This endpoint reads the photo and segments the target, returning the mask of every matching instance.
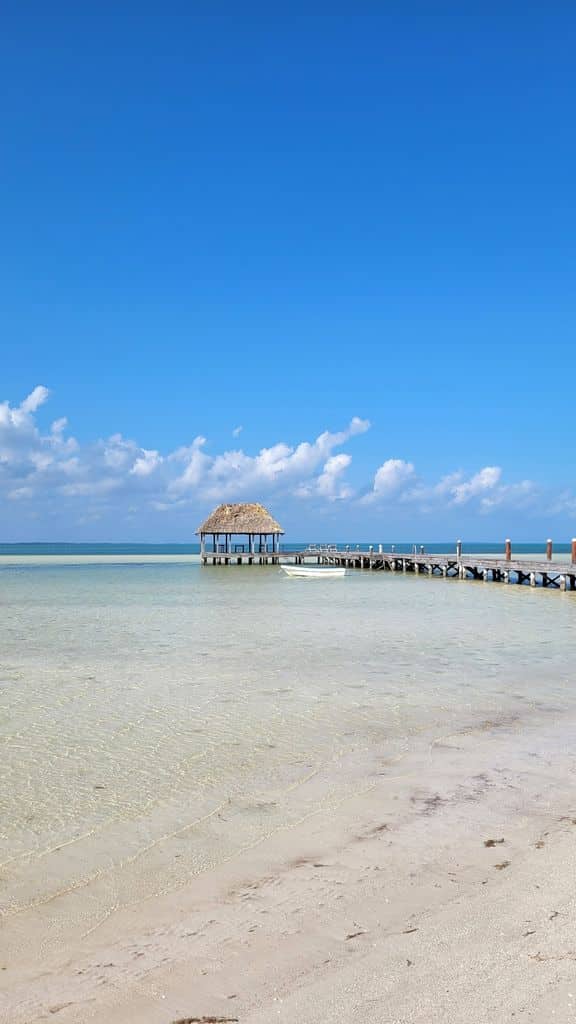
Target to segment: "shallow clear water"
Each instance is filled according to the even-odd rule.
[[[0,567],[0,735],[3,783],[0,793],[2,907],[17,934],[19,917],[33,906],[47,915],[54,934],[74,922],[88,930],[111,908],[183,884],[190,874],[204,871],[274,831],[355,790],[360,776],[343,767],[367,750],[396,757],[425,731],[448,732],[458,724],[574,709],[572,658],[576,636],[576,600],[571,594],[448,580],[357,572],[341,580],[291,580],[271,567],[200,568],[196,563],[142,562],[133,564],[15,565]],[[54,897],[73,891],[73,906]]]

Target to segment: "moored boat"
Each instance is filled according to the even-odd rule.
[[[312,566],[300,564],[292,564],[280,563],[280,567],[287,575],[292,577],[321,578],[337,578],[345,576],[347,571],[345,567],[333,566]]]

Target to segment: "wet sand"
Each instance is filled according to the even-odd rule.
[[[1,964],[0,1020],[16,1024],[48,1020],[73,1024],[168,1024],[183,1020],[225,1020],[251,1024],[321,1024],[354,1020],[375,1024],[502,1024],[519,1020],[570,1022],[576,1016],[576,946],[574,876],[576,865],[576,719],[551,707],[523,718],[514,715],[419,738],[404,757],[386,758],[376,744],[349,768],[356,781],[353,794],[272,832],[215,869],[192,877],[179,891],[162,895],[162,877],[157,878],[156,895],[110,913],[65,948],[52,953],[48,936],[40,955]],[[45,907],[27,927],[46,927],[51,911]]]

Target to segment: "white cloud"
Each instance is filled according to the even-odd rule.
[[[325,431],[312,442],[302,441],[294,447],[282,442],[261,450],[256,456],[248,455],[242,449],[227,451],[212,458],[199,449],[206,443],[204,438],[197,439],[190,449],[181,449],[170,458],[174,459],[180,457],[187,462],[184,472],[169,485],[171,493],[181,496],[200,487],[204,497],[216,500],[253,493],[266,494],[272,489],[303,494],[307,484],[314,488],[311,482],[314,475],[327,461],[335,448],[369,429],[369,421],[354,417],[346,429],[335,433]]]
[[[31,393],[25,398],[20,407],[21,411],[25,413],[34,413],[40,406],[46,402],[49,396],[49,390],[45,387],[41,385],[35,387]]]
[[[363,503],[369,503],[397,495],[405,485],[414,479],[415,470],[413,463],[391,458],[385,461],[378,469],[374,477],[372,490],[362,498]]]
[[[353,489],[347,484],[341,480],[342,475],[351,465],[352,457],[344,452],[329,457],[325,463],[320,474],[311,481],[299,485],[295,493],[300,497],[311,497],[315,495],[332,502],[349,498],[354,494]]]
[[[508,507],[516,509],[531,509],[540,497],[540,490],[534,482],[529,480],[508,484],[502,482],[502,468],[497,466],[486,466],[467,478],[461,471],[444,474],[437,483],[429,484],[418,478],[413,464],[399,459],[389,459],[380,466],[375,475],[372,488],[360,501],[364,504],[379,503],[386,504],[400,504],[410,506],[420,513],[432,513],[444,509],[457,508],[472,505],[478,513],[487,514],[499,507]]]
[[[488,491],[492,491],[500,481],[502,474],[501,468],[497,466],[486,466],[468,480],[460,483],[456,483],[451,489],[451,493],[455,504],[463,504],[469,501],[476,496],[481,495]]]
[[[236,438],[242,433],[243,427],[244,426],[239,425],[232,430],[232,435],[235,439]]]
[[[36,517],[62,515],[68,507],[75,510],[72,522],[97,520],[101,514],[138,517],[143,509],[188,515],[191,505],[203,507],[225,500],[313,500],[316,511],[332,508],[336,502],[354,502],[373,507],[401,505],[419,514],[432,514],[447,509],[463,513],[490,515],[499,508],[539,510],[546,515],[576,516],[576,497],[568,489],[553,499],[531,480],[506,481],[501,466],[488,465],[466,475],[460,470],[447,472],[434,482],[420,477],[413,462],[397,457],[384,459],[376,469],[368,492],[358,498],[353,475],[352,455],[344,449],[369,429],[369,421],[354,416],[343,430],[322,432],[314,439],[291,444],[283,440],[252,453],[237,447],[211,454],[206,437],[199,435],[190,443],[162,454],[118,433],[82,446],[70,433],[65,416],[54,419],[46,433],[39,428],[35,415],[48,398],[48,389],[40,384],[17,406],[0,402],[0,496],[22,515]]]
[[[156,470],[161,464],[163,460],[158,451],[142,449],[140,454],[136,459],[130,471],[131,474],[143,477],[148,476]]]
[[[67,426],[68,422],[66,417],[61,417],[53,422],[51,427],[51,431],[53,435],[57,436],[61,436]]]
[[[206,438],[198,435],[190,446],[179,448],[169,456],[169,461],[173,463],[185,463],[185,469],[178,477],[170,482],[168,486],[169,493],[179,495],[198,487],[210,463],[210,459],[202,450],[206,442]]]
[[[351,488],[341,483],[340,477],[350,465],[352,461],[352,456],[342,453],[330,457],[326,462],[320,475],[317,482],[317,493],[332,500],[343,499],[350,496],[352,492]]]

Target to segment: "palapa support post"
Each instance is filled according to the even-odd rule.
[[[548,561],[552,561],[553,548],[553,544],[552,539],[548,539],[546,546],[546,558]]]

